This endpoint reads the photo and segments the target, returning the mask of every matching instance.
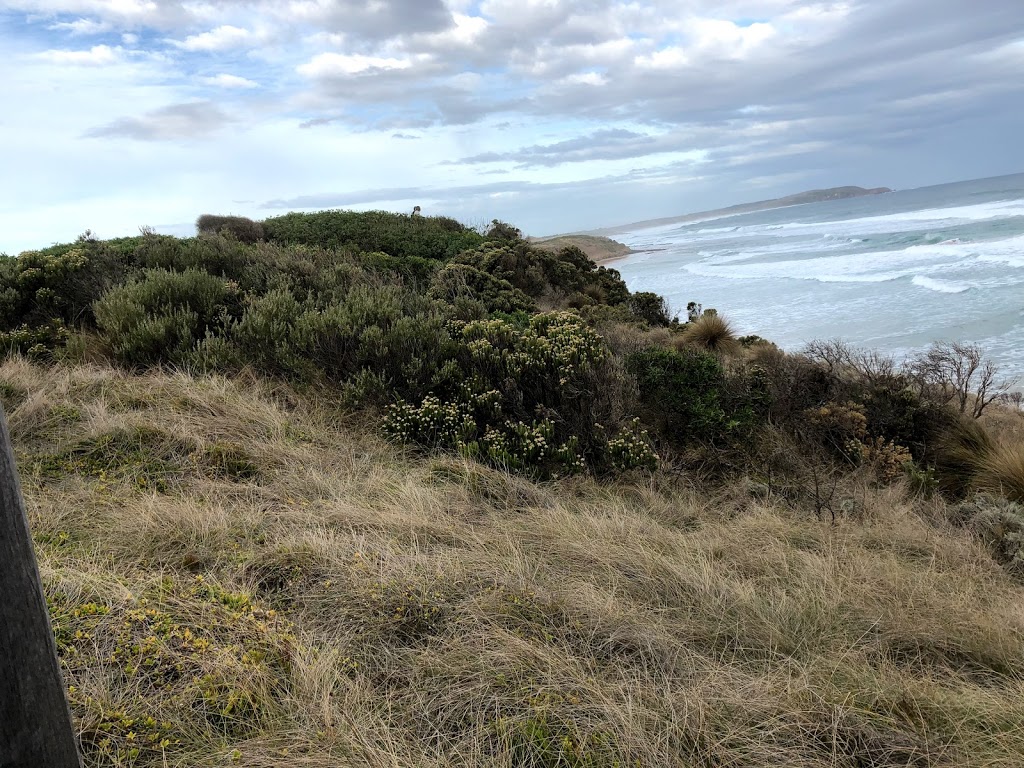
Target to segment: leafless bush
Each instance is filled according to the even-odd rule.
[[[1013,391],[1001,394],[997,398],[998,402],[1005,406],[1020,412],[1024,406],[1024,392],[1020,391]]]
[[[840,375],[844,373],[852,373],[871,385],[895,377],[899,372],[897,363],[893,357],[877,351],[856,348],[839,339],[829,340],[815,340],[807,344],[803,351],[805,356],[822,366],[832,375]]]
[[[907,371],[917,382],[922,394],[949,403],[955,403],[961,413],[968,413],[975,418],[979,418],[989,404],[1008,392],[1014,381],[999,378],[999,367],[983,357],[983,353],[979,345],[957,342],[937,341],[927,350],[908,361]]]

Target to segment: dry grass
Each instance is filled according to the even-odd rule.
[[[978,467],[975,483],[979,489],[1003,496],[1013,501],[1024,502],[1024,444],[1017,442],[1001,442],[984,455]]]
[[[722,355],[728,355],[737,352],[740,347],[739,342],[727,320],[716,313],[706,313],[697,319],[687,324],[682,335],[682,341],[706,351]]]
[[[538,485],[455,458],[414,458],[368,435],[330,408],[259,382],[155,373],[134,377],[99,367],[43,369],[15,359],[0,371],[39,555],[88,765],[427,766],[1011,766],[1024,764],[1024,591],[966,531],[948,528],[943,502],[910,499],[898,488],[859,491],[860,518],[833,526],[733,488],[712,493],[660,477],[612,485],[579,478],[554,486]]]

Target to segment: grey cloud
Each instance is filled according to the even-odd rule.
[[[598,159],[616,159],[650,154],[658,141],[654,137],[624,129],[605,129],[583,136],[550,144],[529,146],[510,152],[487,152],[444,163],[454,165],[512,161],[518,163],[520,167],[553,166],[569,162],[582,162]]]
[[[299,128],[306,129],[328,125],[335,121],[335,118],[319,117],[304,121],[299,124]]]
[[[373,3],[362,0],[335,0],[324,9],[319,20],[326,29],[343,33],[362,40],[378,41],[418,33],[440,32],[453,24],[452,15],[441,0],[379,0]]]
[[[137,116],[123,117],[88,131],[85,135],[90,138],[123,137],[146,141],[165,141],[198,138],[210,135],[235,120],[213,103],[203,101],[171,105]]]

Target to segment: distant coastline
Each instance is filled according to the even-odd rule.
[[[606,264],[623,258],[636,252],[627,246],[608,237],[588,234],[578,234],[574,235],[564,235],[542,238],[529,238],[532,245],[547,250],[555,251],[567,247],[574,246],[579,248],[593,261],[598,264]]]
[[[881,187],[868,189],[855,186],[843,186],[834,188],[811,190],[779,198],[740,204],[718,209],[647,220],[588,231],[582,234],[589,236],[601,236],[606,237],[634,230],[678,223],[685,223],[726,216],[812,203],[889,193],[894,191],[887,187]]]

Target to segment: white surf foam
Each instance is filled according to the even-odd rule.
[[[971,286],[963,283],[946,280],[942,280],[922,275],[915,275],[911,281],[914,285],[934,291],[942,293],[956,294],[965,292],[970,290]]]

